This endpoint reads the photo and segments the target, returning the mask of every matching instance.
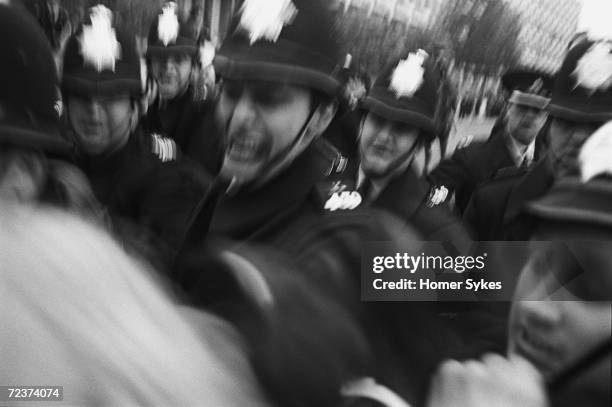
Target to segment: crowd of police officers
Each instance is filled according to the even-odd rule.
[[[377,303],[360,301],[360,269],[363,244],[373,241],[445,241],[458,248],[478,240],[539,240],[604,241],[612,238],[612,130],[603,125],[612,118],[612,42],[585,40],[572,45],[554,77],[531,69],[511,69],[502,78],[508,105],[487,140],[456,149],[425,177],[416,167],[415,156],[440,136],[440,74],[426,50],[416,49],[389,64],[372,83],[360,83],[342,63],[331,14],[324,0],[246,0],[232,21],[228,34],[218,50],[177,16],[177,5],[166,3],[150,26],[145,54],[139,55],[134,40],[114,26],[113,12],[101,4],[91,8],[84,22],[74,29],[63,48],[59,79],[48,38],[16,0],[1,0],[0,9],[0,196],[4,205],[54,206],[87,220],[114,237],[128,254],[145,259],[173,288],[185,305],[224,318],[241,334],[245,352],[270,406],[436,406],[609,405],[610,347],[610,294],[612,287],[611,253],[595,244],[570,249],[587,282],[557,298],[573,302],[549,301],[550,293],[530,290],[546,282],[556,263],[547,258],[522,270],[513,305],[447,302]],[[553,388],[554,381],[602,341],[607,351],[576,375],[605,377]],[[539,299],[529,309],[520,299]]]

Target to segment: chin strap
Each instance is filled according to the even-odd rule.
[[[323,105],[319,104],[316,108],[312,110],[308,118],[298,133],[298,136],[286,147],[273,156],[257,173],[249,182],[243,182],[236,177],[232,177],[231,182],[232,189],[241,188],[249,184],[253,186],[261,185],[275,175],[282,169],[290,163],[298,156],[301,151],[300,147],[307,147],[313,140],[317,136],[308,131],[314,122],[315,113],[321,110]],[[225,134],[227,134],[233,116],[233,112],[225,126]],[[307,139],[309,135],[312,139]]]

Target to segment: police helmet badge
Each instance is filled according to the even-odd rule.
[[[420,49],[415,53],[410,53],[406,59],[400,60],[391,77],[389,89],[394,92],[397,98],[404,97],[413,97],[416,92],[420,89],[424,82],[424,76],[425,70],[423,66],[429,55],[424,50]]]
[[[179,21],[176,13],[177,5],[175,2],[166,2],[162,8],[162,14],[158,18],[158,39],[166,46],[171,43],[176,42],[179,31]]]
[[[425,203],[427,207],[433,207],[438,205],[442,203],[446,200],[449,191],[444,185],[436,187],[431,188],[427,199]]]
[[[241,14],[238,29],[244,31],[249,35],[250,43],[252,44],[261,39],[271,42],[276,42],[284,26],[292,23],[298,12],[298,10],[291,0],[245,0],[240,11]]]
[[[603,42],[599,42],[592,45],[577,63],[575,69],[571,75],[576,79],[576,85],[586,89],[592,94],[598,91],[605,91],[609,89],[612,84],[612,44]]]
[[[327,190],[325,195],[327,198],[324,203],[324,209],[328,211],[347,210],[352,210],[358,207],[362,202],[362,198],[359,192],[349,189],[345,184],[340,181],[334,181]]]
[[[121,46],[117,39],[115,31],[112,25],[112,11],[103,5],[98,5],[91,8],[90,15],[91,21],[91,25],[84,25],[80,40],[81,50],[85,65],[90,65],[99,72],[109,69],[114,72],[116,60],[121,58]]]

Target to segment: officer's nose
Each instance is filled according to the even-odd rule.
[[[385,123],[381,126],[380,126],[376,135],[376,143],[381,144],[387,144],[392,142],[393,138],[392,126],[391,123]]]
[[[94,120],[98,120],[98,119],[102,118],[104,109],[102,104],[99,100],[95,98],[92,98],[87,101],[87,111],[90,117]]]
[[[173,66],[173,62],[172,58],[168,58],[167,60],[166,58],[164,65],[163,63],[163,68],[164,72],[168,72],[172,70]]]
[[[250,126],[253,122],[257,114],[256,104],[254,102],[249,92],[245,90],[240,95],[236,101],[234,107],[231,119],[231,125],[237,127]]]

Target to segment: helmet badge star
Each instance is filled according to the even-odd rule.
[[[271,42],[276,42],[284,26],[291,24],[298,12],[298,10],[291,0],[245,0],[240,12],[240,20],[238,29],[243,31],[248,34],[251,45],[259,40],[263,40]]]
[[[166,2],[162,8],[162,14],[158,18],[158,39],[166,46],[171,43],[176,42],[179,30],[179,25],[178,18],[176,13],[177,5],[175,2]]]
[[[420,49],[415,53],[410,53],[406,59],[399,62],[392,74],[389,89],[395,93],[397,98],[404,97],[413,97],[416,92],[420,89],[424,81],[424,76],[425,70],[423,66],[426,60],[429,56],[424,50]]]
[[[112,26],[112,13],[109,9],[102,5],[98,5],[90,8],[91,25],[84,25],[80,39],[81,51],[85,65],[91,65],[99,72],[108,69],[114,72],[116,60],[121,59],[121,45],[117,40],[115,31]]]
[[[577,63],[575,69],[571,75],[576,81],[575,87],[579,86],[586,89],[592,94],[598,91],[607,91],[612,84],[612,44],[603,42],[599,42],[592,45]]]

